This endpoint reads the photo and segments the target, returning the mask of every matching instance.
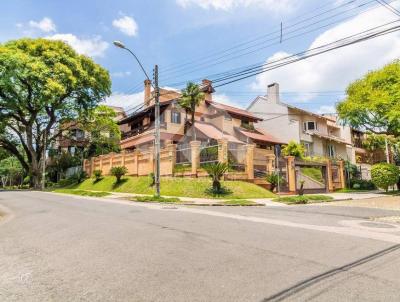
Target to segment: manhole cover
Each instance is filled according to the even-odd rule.
[[[374,228],[385,228],[383,229],[387,228],[391,229],[396,228],[395,226],[387,224],[380,223],[368,222],[364,222],[359,224],[362,226]]]

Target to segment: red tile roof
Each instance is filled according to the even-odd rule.
[[[226,111],[233,114],[247,117],[254,120],[263,120],[252,113],[246,110],[238,108],[220,103],[213,101],[206,100],[206,102],[217,109],[221,110]]]
[[[222,139],[222,138],[226,139],[230,142],[243,144],[243,142],[242,142],[233,136],[229,134],[224,133],[211,124],[202,122],[196,122],[194,127],[208,137],[214,139]]]
[[[245,130],[241,128],[234,128],[243,135],[253,140],[267,142],[279,144],[284,144],[284,142],[283,142],[271,135],[262,130],[257,129],[256,131],[251,131]]]

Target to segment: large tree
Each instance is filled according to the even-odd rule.
[[[400,61],[397,60],[392,63],[385,66],[381,69],[367,73],[364,77],[350,84],[346,91],[347,95],[346,99],[338,104],[337,108],[340,118],[355,128],[363,129],[376,134],[383,134],[400,136]]]
[[[179,101],[180,106],[185,109],[185,111],[191,115],[191,120],[190,125],[192,128],[192,139],[196,141],[195,120],[195,112],[201,101],[203,101],[205,97],[205,95],[197,84],[190,82],[188,82],[186,88],[182,90],[182,95],[180,100]]]
[[[58,138],[61,132],[60,125],[83,117],[110,93],[111,82],[108,72],[88,57],[78,54],[69,46],[61,41],[52,41],[44,39],[22,39],[0,44],[0,145],[15,156],[30,176],[35,189],[40,187],[43,151]],[[23,148],[16,148],[19,144]]]

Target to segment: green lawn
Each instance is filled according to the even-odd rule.
[[[200,198],[225,198],[234,199],[257,198],[270,198],[275,197],[275,194],[254,184],[241,181],[227,181],[221,183],[229,192],[227,195],[213,196],[206,192],[211,186],[211,180],[208,178],[190,179],[192,178],[161,178],[161,194],[165,196],[191,197]],[[115,177],[106,176],[101,180],[96,182],[94,179],[87,179],[81,183],[67,188],[74,189],[112,192],[110,191],[141,194],[154,195],[154,188],[150,186],[151,181],[149,177],[133,177],[127,176],[122,179],[121,183],[116,184]]]
[[[100,197],[104,197],[110,195],[109,193],[105,192],[95,192],[87,191],[79,189],[56,189],[52,192],[70,194],[83,196]]]
[[[371,190],[359,189],[355,189],[343,188],[345,189],[340,189],[335,191],[335,193],[359,193],[375,191],[377,190]]]
[[[301,170],[302,174],[303,174],[321,183],[324,183],[324,180],[321,169],[320,168],[310,167],[302,167]]]
[[[129,200],[140,202],[149,202],[168,203],[181,203],[181,200],[178,198],[174,197],[170,197],[168,198],[160,196],[161,197],[153,196],[137,196],[132,198]]]
[[[236,206],[250,206],[261,205],[255,202],[243,199],[234,199],[232,200],[227,200],[222,202],[223,205]]]
[[[303,195],[301,196],[287,196],[273,199],[273,201],[280,202],[288,204],[304,204],[316,202],[321,202],[330,201],[334,199],[330,196],[322,195]]]

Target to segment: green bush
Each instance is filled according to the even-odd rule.
[[[304,146],[301,144],[294,141],[290,141],[287,145],[283,147],[282,152],[283,155],[286,156],[294,156],[301,159],[304,157],[305,151]]]
[[[367,190],[375,190],[376,188],[375,184],[370,180],[355,179],[353,178],[349,180],[349,182],[350,188],[354,189]]]
[[[74,174],[70,177],[69,178],[72,184],[73,183],[78,183],[78,184],[82,182],[87,178],[88,178],[88,176],[86,172],[85,171],[81,171],[79,172],[78,172]]]
[[[272,193],[277,186],[278,186],[278,182],[281,185],[285,185],[286,183],[286,179],[282,176],[277,173],[274,172],[272,173],[267,174],[266,179],[271,185],[271,187],[270,189]]]
[[[102,178],[102,170],[94,170],[93,173],[95,177],[95,179],[96,181],[100,181]]]
[[[217,163],[207,164],[202,167],[207,171],[207,172],[212,179],[213,183],[212,184],[212,189],[214,194],[218,194],[222,193],[222,190],[220,181],[223,176],[227,171],[229,167],[230,166],[226,163],[221,163]]]
[[[124,166],[116,166],[112,168],[111,167],[110,174],[116,177],[116,181],[118,184],[121,180],[122,176],[124,176],[128,171],[128,169]]]
[[[399,176],[400,172],[398,167],[392,164],[384,163],[378,163],[380,164],[373,165],[371,169],[371,174],[372,182],[378,187],[384,189],[388,191],[389,186],[396,184],[399,178]]]

